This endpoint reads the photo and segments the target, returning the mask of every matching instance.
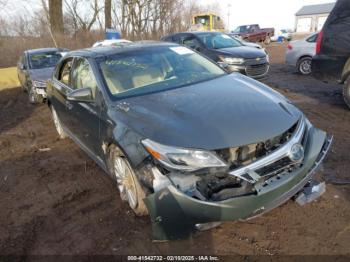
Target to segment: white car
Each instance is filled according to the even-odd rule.
[[[318,33],[315,33],[305,38],[300,40],[292,41],[288,44],[287,50],[285,58],[285,63],[296,67],[299,73],[304,75],[308,75],[312,73],[311,69],[312,59],[316,52],[316,44]]]
[[[292,31],[287,29],[280,29],[282,30],[278,30],[275,35],[271,37],[271,41],[276,41],[274,42],[278,41],[279,37],[282,37],[284,41],[285,40],[290,41],[292,38]]]
[[[109,46],[123,46],[132,44],[134,42],[124,39],[109,39],[105,40],[102,40],[95,43],[94,43],[92,47]]]

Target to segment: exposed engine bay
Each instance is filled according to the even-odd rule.
[[[254,171],[250,171],[246,176],[237,177],[230,174],[230,170],[234,170],[239,168],[248,166],[252,163],[267,156],[287,143],[295,133],[300,123],[298,122],[282,134],[266,141],[238,147],[218,150],[215,153],[228,164],[228,168],[216,168],[201,170],[194,172],[183,172],[167,170],[162,166],[156,163],[151,163],[152,177],[143,178],[151,191],[157,191],[169,185],[173,185],[179,190],[189,196],[200,200],[217,202],[246,195],[258,194],[258,187],[263,187],[267,186],[270,178],[273,177],[280,179],[280,174],[291,172],[296,168],[300,166],[300,161],[294,162],[288,157],[284,157],[270,164],[264,166]],[[250,178],[255,176],[260,178],[256,180]]]

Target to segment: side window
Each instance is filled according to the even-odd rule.
[[[169,36],[162,38],[162,41],[169,42],[174,42],[173,39],[173,37],[172,36]]]
[[[200,43],[195,37],[191,36],[189,37],[187,37],[182,40],[182,44],[192,49],[196,50],[200,49],[201,45]]]
[[[21,59],[25,69],[28,69],[28,65],[26,57],[27,57],[26,54],[23,54]]]
[[[70,82],[70,75],[73,59],[74,58],[69,58],[63,62],[60,69],[58,77],[58,80],[68,86]]]
[[[93,96],[94,96],[97,88],[97,83],[95,79],[93,71],[89,63],[86,59],[80,58],[76,61],[76,62],[74,66],[72,77],[72,88],[75,89],[87,88],[91,88]]]
[[[181,44],[181,35],[179,34],[175,35],[172,37],[172,42],[174,42],[180,44]]]
[[[314,43],[318,40],[317,39],[318,34],[314,34],[316,35],[313,35],[306,39],[307,42]]]

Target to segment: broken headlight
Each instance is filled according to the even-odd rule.
[[[32,83],[34,87],[39,88],[45,88],[46,87],[46,83],[43,81],[39,81],[33,80]]]
[[[213,153],[208,151],[202,150],[198,150],[181,148],[163,145],[153,141],[149,139],[144,139],[142,143],[150,154],[160,162],[166,166],[172,169],[187,171],[193,171],[205,168],[214,167],[226,167],[226,163]]]

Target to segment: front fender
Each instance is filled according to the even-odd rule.
[[[113,130],[113,135],[114,143],[116,143],[123,152],[128,159],[132,166],[132,167],[136,167],[144,161],[149,155],[141,143],[143,137],[129,128],[123,123],[118,123]]]

